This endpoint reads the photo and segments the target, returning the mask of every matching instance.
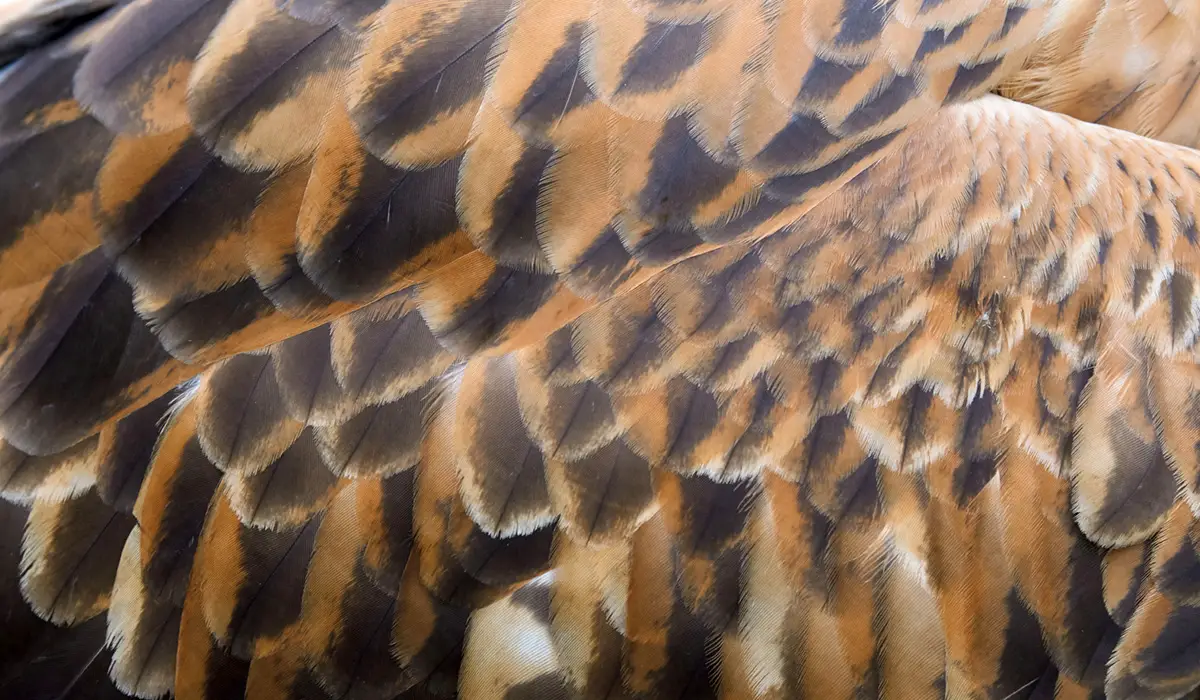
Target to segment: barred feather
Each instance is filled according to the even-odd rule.
[[[635,697],[828,698],[1191,697],[1200,687],[1193,619],[1200,600],[1196,410],[1199,157],[1192,120],[1200,14],[1180,0],[775,0],[765,3],[707,0],[134,0],[27,51],[0,78],[0,497],[0,606],[11,627],[0,640],[0,696],[248,698]]]

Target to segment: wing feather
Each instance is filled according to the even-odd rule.
[[[1196,688],[1192,410],[1197,337],[1195,205],[1200,164],[1196,153],[1129,132],[1184,136],[1187,71],[1145,91],[1106,128],[986,95],[1054,51],[1085,53],[1092,38],[1167,36],[1182,50],[1199,14],[1160,0],[1050,2],[870,0],[601,0],[239,1],[202,3],[137,0],[92,28],[33,53],[0,78],[0,158],[19,201],[0,241],[0,296],[0,494],[29,505],[23,589],[41,615],[80,625],[63,663],[90,678],[109,661],[118,686],[144,696],[301,698],[338,697],[993,697],[1180,696]],[[62,250],[33,219],[67,201],[84,236]],[[1156,45],[1116,80],[1150,79],[1183,64]],[[84,619],[108,607],[112,654],[96,656],[105,630]],[[65,639],[30,623],[19,634],[50,650]],[[22,661],[11,649],[0,660],[0,685]],[[1103,28],[1076,45],[1089,11]]]

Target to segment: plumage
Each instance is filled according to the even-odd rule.
[[[1,11],[0,90],[0,580],[0,696],[314,700],[326,698],[1178,698],[1200,693],[1200,459],[1196,444],[1200,320],[1196,95],[1200,13],[1181,0],[134,0],[107,10],[91,0],[55,0]]]
[[[193,579],[196,583],[206,625],[219,645],[238,658],[247,659],[271,654],[300,615],[303,584],[320,518],[289,528],[267,530],[244,526],[230,505],[227,496],[223,492],[208,514],[193,566],[197,574]]]
[[[126,540],[117,571],[108,618],[108,642],[113,648],[113,658],[110,673],[114,683],[122,692],[138,697],[160,697],[173,689],[175,680],[175,653],[178,646],[181,609],[168,600],[154,599],[146,587],[143,578],[140,546],[141,538],[135,527]]]
[[[196,412],[196,435],[209,461],[224,471],[254,473],[264,469],[280,457],[297,438],[304,425],[291,419],[284,407],[280,389],[276,382],[270,355],[236,355],[207,374],[202,379],[194,400]]]
[[[113,511],[93,492],[59,502],[47,501],[38,502],[31,508],[22,545],[21,573],[22,593],[36,613],[54,623],[82,622],[107,609],[125,540],[134,522],[127,514]]]
[[[389,697],[404,689],[406,671],[390,654],[393,612],[396,608],[399,591],[385,591],[374,585],[367,574],[365,564],[365,534],[357,522],[354,486],[340,492],[317,532],[308,575],[302,588],[303,602],[299,617],[303,648],[321,686],[339,697]]]
[[[182,603],[188,589],[192,564],[208,507],[221,479],[221,472],[208,461],[197,437],[194,405],[188,404],[170,418],[156,447],[150,472],[139,493],[134,509],[142,541],[140,548],[145,584],[155,597],[171,599],[178,604]]]
[[[263,471],[245,475],[228,474],[222,478],[227,488],[230,505],[241,521],[251,526],[272,529],[300,525],[325,508],[336,493],[339,483],[337,476],[323,466],[321,454],[311,430],[305,430],[282,455]]]

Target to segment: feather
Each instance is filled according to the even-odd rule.
[[[401,582],[392,629],[392,644],[409,684],[422,687],[433,695],[453,695],[457,687],[469,617],[469,609],[441,602],[421,583],[424,574],[419,570],[420,560],[415,552],[410,558]]]
[[[40,617],[57,624],[82,622],[107,609],[124,542],[134,524],[133,518],[126,514],[113,511],[93,492],[89,491],[75,498],[57,502],[37,501],[31,509],[22,546],[21,573],[21,593]]]
[[[585,59],[584,68],[589,83],[601,99],[634,118],[659,118],[679,111],[691,97],[689,89],[697,76],[703,74],[703,64],[714,42],[711,23],[702,21],[659,21],[640,15],[627,3],[602,3],[582,55]]]
[[[671,537],[664,518],[656,517],[647,522],[634,535],[629,569],[628,598],[626,614],[626,640],[622,676],[628,689],[635,695],[643,694],[685,697],[715,697],[716,690],[712,684],[717,679],[705,650],[711,635],[678,597],[673,579],[680,573],[673,559]]]
[[[1037,618],[1059,674],[1093,686],[1103,677],[1103,664],[1110,652],[1115,630],[1104,607],[1101,551],[1081,536],[1070,517],[1069,484],[1048,472],[1027,452],[1015,448],[1006,455],[1001,472],[1000,494],[1004,505],[1004,545],[1023,599]]]
[[[420,287],[418,299],[423,317],[440,343],[455,354],[468,356],[485,350],[516,349],[551,332],[584,311],[590,305],[556,283],[551,275],[510,269],[498,266],[479,252],[455,260]]]
[[[129,300],[129,288],[110,275],[93,294],[38,372],[17,399],[0,418],[0,429],[15,446],[30,454],[51,454],[64,449],[93,434],[105,422],[123,417],[192,376],[197,370],[172,359],[155,340],[146,325],[134,315]],[[78,355],[86,348],[87,362],[80,361]],[[70,400],[62,396],[66,390],[72,394]]]
[[[367,148],[380,159],[401,167],[431,165],[455,157],[464,146],[485,84],[486,62],[509,15],[509,3],[484,0],[423,0],[415,3],[385,6],[378,16],[363,48],[363,56],[352,75],[349,96],[350,112]]]
[[[332,364],[331,351],[330,326],[325,325],[291,337],[271,347],[271,356],[275,379],[285,408],[291,419],[300,423],[320,426],[341,423],[352,415],[356,404],[337,380]]]
[[[268,700],[323,700],[328,697],[313,675],[307,668],[301,650],[286,647],[278,653],[267,656],[258,656],[251,661],[245,689],[246,696]]]
[[[550,619],[551,633],[558,663],[567,682],[580,698],[608,697],[620,690],[622,637],[606,609],[606,597],[616,588],[623,603],[625,595],[624,583],[619,580],[624,573],[629,551],[625,541],[620,541],[608,548],[587,548],[567,539],[560,539],[556,544],[554,556],[554,576],[550,592]]]
[[[603,110],[588,110],[580,119],[579,135],[557,151],[546,167],[544,188],[539,200],[541,233],[539,241],[550,264],[563,275],[569,288],[584,298],[600,298],[631,279],[638,271],[638,266],[626,249],[616,227],[615,219],[621,207],[617,187],[620,181],[609,172],[621,166],[619,154],[612,144],[621,140],[623,126],[609,127],[608,120],[617,118]],[[582,78],[576,77],[570,89],[586,94]],[[557,117],[557,112],[546,119]]]
[[[670,376],[665,364],[678,339],[664,327],[654,311],[652,295],[648,289],[642,288],[623,298],[620,308],[599,309],[583,315],[573,324],[571,340],[576,360],[583,374],[615,394],[645,393],[660,386]]]
[[[679,602],[710,629],[720,632],[736,617],[740,598],[739,578],[744,550],[746,521],[754,499],[754,484],[746,482],[720,484],[702,476],[682,477],[660,470],[655,476],[656,495],[661,507],[660,516],[673,540]]]
[[[623,243],[632,256],[644,265],[663,265],[674,260],[704,251],[704,242],[692,220],[694,214],[733,183],[737,173],[736,169],[713,159],[695,141],[688,130],[685,117],[677,116],[664,123],[647,146],[646,152],[636,152],[645,162],[626,162],[625,166],[630,172],[630,190],[622,193],[624,199],[635,206],[624,212],[618,229]]]
[[[1106,551],[1103,561],[1103,589],[1105,605],[1110,617],[1121,626],[1127,625],[1136,605],[1141,598],[1142,587],[1146,584],[1146,575],[1149,569],[1151,551],[1147,543]]]
[[[100,432],[97,447],[97,462],[96,491],[104,502],[115,509],[125,512],[131,511],[151,463],[157,438],[171,403],[177,397],[168,393],[139,409],[123,419],[107,426]]]
[[[389,653],[392,631],[390,625],[396,605],[395,592],[385,592],[371,582],[364,562],[366,535],[357,519],[355,487],[349,486],[340,492],[322,521],[313,544],[313,556],[303,590],[303,602],[300,617],[306,653],[323,688],[341,697],[391,697],[405,688],[406,672]]]
[[[458,392],[454,433],[455,446],[445,445],[443,449],[456,449],[464,503],[473,520],[490,536],[503,537],[528,533],[553,521],[542,453],[528,437],[520,413],[514,360],[508,357],[473,362],[465,369]]]
[[[896,560],[883,575],[882,594],[885,613],[878,670],[881,694],[888,697],[912,698],[929,697],[931,693],[937,694],[945,668],[943,644],[936,603],[931,593],[921,583],[920,576]]]
[[[1148,555],[1149,562],[1137,561],[1143,566],[1148,565],[1140,594],[1136,600],[1131,616],[1110,661],[1112,668],[1107,678],[1106,691],[1127,693],[1137,691],[1164,694],[1188,691],[1200,685],[1191,621],[1195,615],[1196,591],[1190,572],[1197,560],[1195,517],[1185,503],[1179,502],[1170,511]]]
[[[0,369],[0,427],[9,443],[27,454],[42,455],[57,453],[94,434],[101,424],[138,408],[195,373],[169,358],[141,319],[133,313],[129,288],[110,272],[103,254],[98,250],[59,271],[42,292],[42,302],[30,324],[24,320],[16,327],[22,329],[12,340],[14,350]],[[81,352],[87,352],[87,362],[80,359]]]
[[[25,650],[29,656],[20,660],[18,666],[0,681],[0,687],[4,692],[31,697],[72,697],[73,693],[99,700],[124,700],[124,695],[108,679],[106,669],[110,654],[104,650],[104,618],[97,617],[64,633],[52,626],[46,635],[38,639]]]
[[[314,433],[317,447],[329,470],[340,476],[358,477],[369,476],[386,476],[415,466],[419,461],[424,426],[423,421],[430,395],[435,390],[432,385],[380,406],[370,406],[340,425],[317,428]]]
[[[122,137],[116,142],[99,175],[98,207],[106,224],[105,245],[114,257],[121,256],[121,273],[139,290],[138,303],[143,308],[169,318],[171,303],[189,302],[206,291],[213,291],[239,275],[237,231],[253,210],[257,195],[266,185],[265,178],[226,167],[210,155],[189,129],[185,127],[159,134]],[[219,281],[200,283],[199,276],[180,279],[167,274],[160,266],[169,255],[200,265]],[[227,199],[221,211],[211,211],[210,206],[219,193],[241,193],[237,200]],[[184,241],[190,243],[190,255],[184,258],[186,250],[179,245]],[[207,210],[207,219],[195,218]]]
[[[188,403],[171,417],[155,450],[153,461],[133,509],[141,535],[140,551],[142,560],[144,584],[155,599],[168,599],[179,605],[184,603],[196,548],[210,501],[220,481],[221,474],[206,458],[196,435],[196,415],[194,403]]]
[[[448,539],[445,546],[466,575],[483,585],[489,597],[516,589],[526,582],[546,572],[549,568],[555,529],[551,524],[528,533],[499,538],[484,532],[470,517],[461,504],[450,512],[448,520]]]
[[[536,375],[531,376],[519,365],[517,380],[518,398],[522,414],[531,436],[538,444],[542,452],[551,458],[576,461],[587,457],[613,440],[621,432],[613,413],[611,402],[601,387],[591,382],[544,384]]]
[[[156,600],[151,597],[142,580],[141,534],[135,528],[126,539],[117,571],[108,616],[108,644],[114,649],[110,675],[121,692],[140,698],[152,698],[164,696],[174,688],[176,656],[181,610],[169,601]]]
[[[1185,11],[1158,7],[1153,10],[1128,4],[1116,5],[1101,13],[1087,4],[1072,9],[1057,21],[1053,31],[1020,70],[1008,76],[997,92],[1011,98],[1082,119],[1193,147],[1196,133],[1185,124],[1196,105],[1189,97],[1197,75],[1191,69],[1195,48]],[[1137,63],[1127,62],[1134,46],[1147,53]],[[1055,66],[1064,66],[1064,74],[1052,70]]]
[[[546,179],[546,170],[554,151],[527,144],[497,109],[487,104],[480,109],[473,131],[474,135],[463,157],[459,181],[461,220],[475,245],[502,265],[518,269],[544,271],[549,267],[539,243],[537,226],[539,194]]]
[[[102,256],[93,255],[75,264],[67,265],[46,281],[4,294],[5,307],[3,335],[4,349],[0,366],[0,407],[7,411],[34,379],[67,331],[74,317],[103,279],[108,267]],[[39,314],[42,308],[50,312]]]
[[[573,538],[593,547],[611,545],[626,539],[653,513],[654,495],[650,469],[647,463],[620,440],[614,440],[598,451],[576,462],[550,458],[547,464],[548,487],[554,510],[560,514],[560,526]]]
[[[753,543],[748,549],[743,571],[744,603],[739,610],[735,637],[726,636],[722,649],[721,683],[723,688],[752,697],[780,697],[786,680],[785,660],[788,655],[787,620],[795,590],[788,580],[774,541],[780,534],[774,527],[771,499],[761,499],[749,519],[750,538]],[[768,496],[771,482],[768,478]]]
[[[85,48],[94,35],[101,35],[111,14],[107,13],[112,4],[101,0],[83,0],[78,2],[58,3],[48,6],[24,4],[7,12],[0,32],[6,37],[0,47],[0,67],[7,68],[15,63],[24,67],[31,61],[19,61],[32,55],[40,57],[49,54],[71,53],[62,50],[65,46],[73,48]]]
[[[1139,693],[1166,696],[1187,694],[1200,684],[1194,651],[1194,622],[1197,613],[1194,607],[1177,604],[1168,597],[1153,591],[1140,602],[1110,660],[1111,665],[1104,691],[1111,696],[1129,696]]]
[[[57,682],[46,678],[46,674],[32,676],[27,673],[31,663],[36,664],[40,654],[59,645],[64,652],[57,659],[71,658],[73,663],[81,660],[85,669],[104,642],[99,642],[96,633],[101,618],[95,618],[79,627],[71,628],[58,627],[39,618],[23,599],[20,581],[20,565],[23,535],[29,509],[0,500],[0,562],[4,567],[0,576],[0,601],[6,611],[7,634],[0,636],[0,687],[6,689],[35,687],[38,683]]]
[[[492,110],[533,144],[561,143],[565,139],[576,145],[575,136],[582,125],[596,122],[584,116],[584,112],[606,111],[581,109],[596,104],[595,97],[582,75],[580,54],[584,35],[589,29],[591,2],[573,0],[569,2],[539,3],[535,10],[518,11],[508,25],[505,50],[499,57],[495,72],[488,86],[487,100]],[[490,170],[481,162],[479,172],[467,173],[472,179]],[[479,155],[472,144],[467,156],[469,161]],[[482,124],[477,122],[474,131],[482,135]],[[485,178],[480,177],[477,181],[484,185]],[[508,133],[508,128],[500,128],[501,133]]]
[[[324,509],[335,495],[339,484],[338,479],[325,467],[311,430],[307,428],[280,457],[263,471],[247,475],[227,474],[223,478],[230,505],[240,521],[251,527],[270,529],[288,529],[302,525],[318,512]]]
[[[288,169],[276,177],[264,194],[254,220],[257,224],[246,238],[246,261],[249,271],[262,294],[279,310],[292,317],[301,318],[324,318],[326,314],[333,315],[344,309],[316,287],[296,268],[297,249],[296,226],[308,189],[312,168],[303,164]]]
[[[1085,390],[1079,413],[1071,462],[1074,468],[1072,497],[1080,527],[1094,542],[1111,547],[1132,544],[1152,533],[1163,520],[1175,496],[1176,484],[1159,442],[1145,367],[1138,358],[1137,351],[1118,341],[1100,356],[1091,380]]]
[[[550,603],[548,585],[531,582],[512,595],[473,614],[468,629],[468,641],[463,653],[460,693],[463,698],[479,698],[494,697],[497,692],[503,692],[506,697],[563,697],[565,693],[549,631]]]
[[[349,31],[361,29],[370,25],[371,20],[382,4],[379,0],[280,0],[277,5],[296,18],[315,24],[335,22],[344,30]]]
[[[450,606],[463,608],[462,620],[465,625],[466,610],[493,602],[508,591],[487,586],[467,573],[451,547],[451,536],[456,533],[459,547],[469,546],[480,537],[487,537],[466,512],[459,494],[459,480],[457,472],[457,454],[453,448],[454,414],[443,403],[431,416],[426,439],[423,443],[421,463],[416,471],[415,494],[413,501],[413,522],[416,546],[405,569],[403,586],[418,586],[423,590],[413,600],[414,607],[405,612],[405,599],[402,595],[397,615],[415,614],[419,616],[449,614],[449,609],[438,608],[431,614],[426,608],[425,598],[441,601]],[[413,640],[413,654],[417,654],[424,640]],[[417,576],[416,582],[407,580]]]
[[[719,397],[681,377],[673,379],[657,391],[639,396],[623,397],[617,408],[623,422],[631,426],[625,438],[632,449],[644,457],[651,465],[665,467],[682,473],[707,472],[722,472],[729,453],[749,422],[748,406],[731,402],[723,406]]]
[[[397,294],[380,300],[331,323],[331,358],[338,381],[361,403],[387,403],[408,395],[448,370],[454,359],[436,340],[406,294]]]
[[[935,575],[931,583],[938,597],[947,643],[947,687],[959,692],[977,692],[971,689],[1002,684],[1007,694],[1041,676],[1048,664],[1036,621],[1012,589],[1012,574],[1000,551],[987,551],[986,542],[995,528],[1001,527],[994,502],[997,490],[992,486],[979,495],[984,500],[975,511],[963,511],[938,499],[932,499],[929,520],[930,571]]]
[[[151,319],[160,340],[174,354],[194,362],[212,361],[242,350],[254,349],[273,336],[280,339],[321,322],[319,318],[290,319],[276,314],[269,297],[258,287],[252,265],[247,241],[271,238],[294,228],[298,193],[304,181],[302,168],[274,175],[242,172],[219,161],[187,127],[163,134],[120,138],[100,175],[99,205],[106,224],[105,247],[117,260],[122,275],[135,288],[137,309]],[[169,272],[183,264],[194,265],[192,274],[174,275]]]
[[[134,133],[157,132],[171,130],[188,124],[185,100],[186,87],[197,54],[229,4],[227,0],[191,0],[181,3],[171,3],[158,0],[141,0],[122,9],[105,38],[88,52],[74,77],[74,93],[86,109],[112,131]]]
[[[188,113],[196,129],[225,161],[247,168],[278,168],[297,163],[312,154],[320,143],[321,120],[308,118],[316,110],[321,110],[329,94],[336,94],[349,47],[347,37],[333,26],[301,22],[278,10],[272,0],[235,0],[207,40],[190,76],[187,95]],[[236,60],[245,51],[252,51],[259,59],[251,63]]]
[[[1192,437],[1196,429],[1193,425],[1193,408],[1200,397],[1196,382],[1198,377],[1194,364],[1187,361],[1158,359],[1150,370],[1149,382],[1157,418],[1156,429],[1166,458],[1188,502],[1194,507],[1200,507],[1200,454]]]
[[[216,496],[205,523],[193,566],[192,584],[201,601],[205,623],[219,645],[238,658],[247,659],[276,652],[283,638],[301,615],[301,597],[316,534],[321,521],[319,517],[289,528],[275,531],[257,529],[243,525],[230,505],[227,494],[222,489]]]
[[[86,116],[0,149],[0,158],[5,176],[0,178],[0,194],[8,203],[0,223],[0,288],[14,287],[33,282],[51,274],[59,267],[83,256],[100,245],[99,225],[92,209],[95,180],[112,141],[112,135],[97,122]],[[67,170],[53,165],[68,156],[76,166]]]
[[[1191,44],[1200,16],[1177,1],[1031,5],[1020,0],[872,1],[482,0],[250,0],[168,3],[136,0],[115,19],[36,51],[0,78],[0,157],[18,200],[8,238],[1,232],[0,289],[0,475],[4,497],[31,504],[23,592],[37,604],[72,575],[69,634],[11,612],[23,585],[0,574],[0,604],[18,629],[0,645],[0,694],[105,696],[104,669],[137,693],[203,697],[715,697],[1179,697],[1200,682],[1192,642],[1197,592],[1190,403],[1197,321],[1195,204],[1200,158],[1186,150],[982,94],[1045,59],[1131,36],[1087,71],[1050,76],[1095,92],[1100,75],[1145,94],[1098,96],[1108,122],[1187,141]],[[66,201],[83,235],[59,252],[58,228],[32,220]],[[128,526],[88,555],[102,513]],[[87,617],[108,606],[112,653]],[[20,509],[0,514],[9,531],[26,522]],[[12,531],[0,555],[16,569]],[[177,615],[179,647],[166,655]]]
[[[185,596],[180,622],[174,693],[181,700],[204,700],[244,696],[250,665],[222,650],[208,630],[202,608],[202,599],[197,586],[191,586]]]
[[[197,435],[206,455],[213,464],[225,471],[253,474],[261,471],[279,459],[301,433],[304,425],[288,417],[269,355],[238,355],[214,368],[204,377],[194,400],[196,416]]]
[[[47,456],[30,456],[6,443],[0,441],[0,477],[4,477],[0,493],[6,500],[16,502],[28,502],[35,499],[50,500],[69,499],[80,495],[95,484],[99,463],[97,452],[98,439],[93,438],[84,441],[62,452]]]
[[[80,61],[111,27],[111,22],[95,21],[91,25],[36,51],[6,71],[0,86],[0,160],[4,162],[6,177],[0,178],[0,191],[11,201],[0,220],[0,290],[31,283],[50,275],[58,267],[92,250],[99,242],[98,223],[91,206],[96,173],[113,138],[100,124],[85,115],[71,91],[71,78]],[[76,166],[68,169],[53,167],[54,158],[69,155]],[[25,172],[27,176],[17,177],[16,172]]]
[[[777,555],[783,575],[788,576],[793,586],[822,599],[828,597],[835,582],[835,573],[829,565],[830,553],[836,533],[828,519],[814,507],[797,484],[786,480],[771,472],[766,472],[762,481],[763,493],[770,506],[771,530],[776,533]]]
[[[1189,509],[1177,504],[1172,510],[1158,534],[1150,563],[1154,589],[1175,601],[1187,604],[1196,603],[1198,591],[1192,581],[1192,570],[1197,560],[1195,520]]]
[[[367,573],[378,586],[386,592],[397,592],[414,543],[414,496],[416,469],[410,469],[382,479],[361,479],[356,482],[358,517],[367,539],[364,560]]]
[[[323,292],[337,299],[370,299],[408,286],[440,267],[472,250],[469,242],[457,224],[455,210],[458,161],[451,160],[423,170],[397,170],[367,152],[344,111],[334,110],[330,115],[316,153],[308,187],[298,215],[296,230],[296,257],[303,274]]]

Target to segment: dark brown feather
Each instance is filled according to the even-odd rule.
[[[0,290],[35,282],[53,273],[55,269],[93,250],[100,242],[99,224],[92,206],[98,172],[114,136],[93,119],[85,115],[71,93],[70,77],[85,52],[107,29],[101,25],[37,51],[8,72],[0,83],[0,160],[0,193],[8,204],[0,217]],[[73,168],[54,167],[61,159],[71,159]]]
[[[339,77],[350,50],[349,38],[332,25],[304,23],[278,10],[272,0],[235,0],[207,40],[192,72],[187,94],[188,114],[196,130],[226,162],[253,169],[281,168],[305,160],[318,146],[322,129],[321,120],[310,119],[311,110],[322,108],[329,94],[339,94]],[[237,60],[248,50],[258,59],[251,62]]]
[[[17,344],[19,362],[10,358],[3,368],[3,412],[0,416],[0,429],[11,444],[29,454],[51,454],[62,450],[95,433],[105,422],[123,416],[167,392],[199,371],[172,359],[133,308],[131,289],[107,268],[103,253],[97,250],[58,274],[83,275],[87,282],[82,289],[75,286],[70,298],[52,296],[62,308],[38,307],[36,322],[28,329],[38,333],[38,342]]]
[[[615,440],[598,451],[577,461],[550,459],[546,465],[549,491],[555,510],[561,514],[560,524],[570,536],[589,545],[603,546],[623,541],[652,513],[654,495],[650,469],[646,461],[631,450],[620,440]]]
[[[187,593],[194,556],[210,501],[220,482],[221,474],[206,458],[196,434],[195,405],[190,403],[179,409],[166,425],[163,435],[155,449],[153,461],[133,509],[141,534],[140,554],[142,559],[144,583],[154,598],[170,600],[181,606]]]
[[[134,524],[133,517],[109,508],[94,492],[90,491],[62,502],[37,501],[31,509],[22,548],[21,574],[22,594],[40,616],[56,624],[83,622],[107,609],[124,543]]]
[[[519,410],[515,362],[510,358],[476,360],[465,369],[458,394],[453,441],[440,447],[456,452],[461,476],[463,502],[471,516],[485,532],[499,537],[528,533],[553,520],[547,487],[542,453],[527,435]]]
[[[159,0],[140,0],[122,9],[105,38],[90,51],[75,75],[74,93],[85,108],[112,131],[134,133],[167,131],[188,124],[185,100],[186,90],[193,63],[203,44],[229,4],[227,0],[192,0],[180,3],[163,2]]]
[[[194,400],[196,415],[197,435],[210,461],[224,471],[252,474],[262,471],[275,462],[297,438],[304,426],[289,416],[273,369],[270,355],[236,355],[204,375]]]
[[[410,469],[382,479],[361,479],[356,482],[358,517],[366,534],[367,541],[364,559],[367,572],[375,583],[386,592],[398,592],[403,573],[414,545],[414,497],[416,469]]]
[[[338,380],[357,401],[369,403],[390,402],[417,390],[449,369],[455,358],[436,341],[408,294],[397,294],[385,298],[332,322],[330,343],[332,358]]]
[[[368,38],[350,90],[350,112],[367,148],[380,158],[398,166],[428,165],[453,158],[464,145],[485,86],[487,60],[509,14],[509,1],[459,0],[441,4],[426,1],[385,7],[376,20],[375,28]],[[398,50],[393,49],[401,37],[412,38]]]
[[[100,432],[97,450],[96,490],[99,496],[110,506],[123,512],[131,512],[152,460],[157,439],[167,418],[171,403],[180,396],[175,392],[170,392],[132,413],[123,419],[107,426]]]
[[[355,487],[348,487],[339,494],[322,522],[313,546],[313,557],[305,584],[301,620],[305,648],[312,669],[322,686],[337,696],[345,698],[388,698],[406,688],[406,672],[390,652],[393,611],[396,605],[395,592],[384,592],[371,581],[365,562],[366,535],[357,519]]]
[[[144,584],[139,532],[136,527],[127,538],[118,568],[108,615],[108,641],[114,652],[110,674],[114,682],[123,692],[136,697],[160,697],[173,689],[181,609],[168,600],[155,600]]]
[[[219,647],[210,632],[205,622],[201,596],[196,586],[187,591],[180,622],[174,693],[179,700],[213,700],[244,696],[250,664],[236,658]]]
[[[327,506],[336,493],[340,481],[325,467],[311,429],[306,429],[279,458],[264,470],[248,475],[228,474],[223,477],[231,507],[242,522],[251,527],[271,529],[298,527]]]
[[[435,387],[429,385],[384,405],[369,405],[357,415],[336,426],[318,428],[315,432],[316,443],[321,455],[330,471],[339,476],[357,477],[386,476],[411,468],[419,462],[425,415]]]
[[[210,509],[196,553],[192,579],[195,593],[200,597],[205,623],[220,646],[238,658],[247,659],[276,652],[301,614],[301,598],[317,531],[321,521],[320,516],[289,528],[272,531],[247,526],[240,521],[231,507],[226,493],[219,490]]]
[[[339,383],[332,364],[330,326],[324,325],[291,337],[272,347],[271,354],[276,383],[289,416],[300,423],[318,426],[339,424],[351,416],[358,405]]]

